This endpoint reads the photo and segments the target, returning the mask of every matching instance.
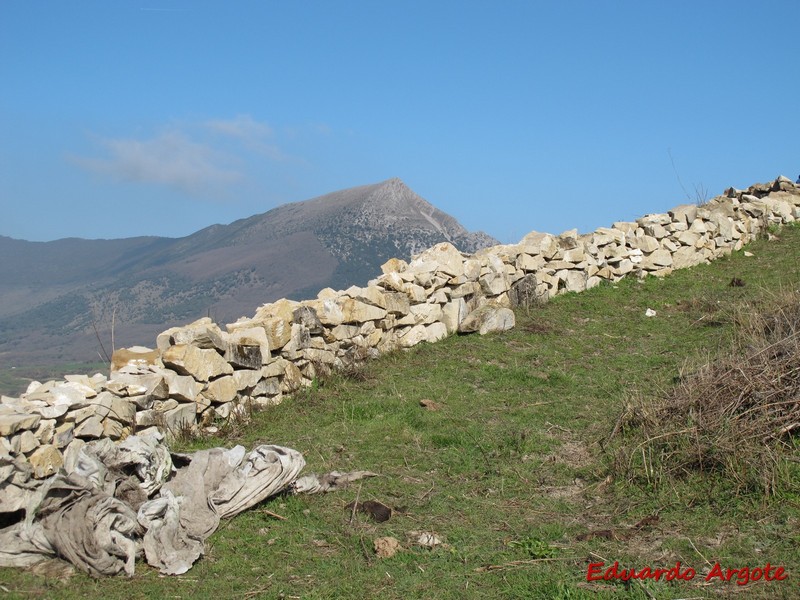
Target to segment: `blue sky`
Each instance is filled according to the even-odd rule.
[[[795,179],[800,171],[800,2],[740,1],[379,1],[66,1],[0,0],[0,235],[39,241],[68,237],[108,238],[144,235],[183,236],[214,223],[224,223],[340,189],[401,177],[413,190],[472,229],[483,229],[504,242],[515,242],[531,230],[558,232],[575,227],[583,232],[686,202],[785,174]]]

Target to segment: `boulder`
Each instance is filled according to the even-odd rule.
[[[459,327],[459,333],[468,333],[477,332],[481,335],[508,330],[514,327],[515,323],[515,317],[513,311],[508,308],[496,307],[489,305],[484,305],[470,313],[462,322]]]
[[[343,316],[342,323],[361,323],[373,320],[379,320],[385,317],[387,313],[386,309],[351,298],[346,298],[342,303],[341,308]]]
[[[172,371],[164,371],[164,379],[168,392],[168,397],[181,401],[193,402],[203,386],[200,382],[199,384],[191,375],[179,375]],[[148,407],[151,402],[146,406],[141,406],[144,408]],[[156,398],[162,400],[166,398]]]
[[[165,365],[184,375],[191,375],[196,381],[206,382],[213,378],[232,373],[233,369],[230,364],[225,361],[215,349],[201,349],[191,345],[180,344],[171,347],[163,354],[162,359]]]
[[[209,400],[215,403],[224,403],[229,402],[236,398],[238,390],[236,379],[232,376],[224,376],[210,382],[202,394]]]
[[[172,333],[173,345],[185,344],[189,344],[202,349],[214,349],[220,352],[224,352],[227,344],[223,333],[218,326],[210,318],[205,317],[183,327],[179,328]]]

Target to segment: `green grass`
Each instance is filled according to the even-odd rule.
[[[309,471],[368,469],[382,475],[326,496],[275,498],[262,506],[287,518],[277,521],[258,507],[224,523],[209,541],[206,555],[184,576],[164,578],[141,562],[132,581],[121,577],[95,580],[78,573],[65,583],[12,569],[0,569],[0,584],[10,598],[443,598],[712,598],[739,595],[743,598],[794,598],[800,571],[798,495],[789,485],[779,498],[737,495],[726,481],[707,476],[656,488],[606,480],[613,454],[605,442],[626,402],[637,396],[655,397],[680,375],[731,344],[735,306],[769,297],[777,289],[800,286],[800,228],[787,228],[777,241],[751,244],[752,258],[738,253],[709,265],[678,272],[665,279],[630,280],[559,298],[540,308],[519,312],[516,329],[499,335],[457,337],[382,357],[366,366],[360,378],[335,376],[260,414],[238,438],[195,442],[189,446],[276,443],[296,448],[305,454]],[[588,563],[602,561],[629,567],[670,568],[677,560],[699,572],[692,582],[586,582]],[[717,562],[730,568],[784,565],[789,580],[738,586],[733,583],[705,585],[701,571]],[[390,521],[378,524],[344,507],[356,499],[377,500],[396,509]],[[405,550],[388,559],[376,558],[372,541],[385,535],[399,539]],[[412,532],[433,532],[447,544],[432,550],[414,546]],[[634,524],[654,514],[659,521],[636,531]],[[423,398],[438,403],[438,411],[420,407]],[[729,287],[732,277],[743,279],[746,287]],[[655,318],[644,317],[647,307],[658,311]]]

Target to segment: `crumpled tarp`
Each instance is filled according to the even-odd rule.
[[[62,471],[46,480],[35,480],[27,463],[0,458],[0,517],[13,517],[24,511],[24,517],[0,529],[0,566],[28,566],[58,556],[93,575],[133,574],[135,558],[143,553],[148,563],[166,574],[184,574],[203,553],[205,540],[217,529],[221,518],[228,518],[280,492],[313,493],[331,491],[345,483],[375,474],[364,471],[297,478],[306,462],[297,450],[273,445],[261,445],[249,452],[241,445],[231,449],[217,448],[186,454],[170,454],[160,433],[129,437],[118,445],[107,438],[88,443],[80,449],[71,471]]]

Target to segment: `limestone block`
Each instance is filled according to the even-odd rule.
[[[50,444],[46,444],[38,447],[28,459],[33,469],[33,477],[37,479],[45,479],[55,474],[64,464],[64,460],[62,455],[58,448]]]
[[[532,255],[540,255],[547,259],[555,255],[558,249],[558,244],[555,238],[552,234],[533,231],[524,236],[519,245],[525,253]]]
[[[74,438],[74,434],[75,424],[68,422],[66,422],[56,427],[53,437],[52,444],[59,448],[63,448],[69,445]]]
[[[174,373],[171,371],[161,371],[157,372],[149,372],[136,374],[122,373],[117,372],[113,374],[113,379],[105,387],[115,395],[123,397],[137,395],[146,395],[152,397],[152,399],[165,399],[169,394],[169,387],[166,383],[164,373]]]
[[[341,309],[343,316],[342,323],[361,323],[372,320],[379,320],[385,317],[387,313],[386,309],[350,298],[348,298],[343,301]]]
[[[679,249],[680,244],[673,241],[669,238],[665,238],[661,240],[661,247],[668,252],[673,253]]]
[[[439,341],[447,337],[448,335],[448,330],[444,323],[440,322],[436,322],[429,325],[425,326],[426,334],[426,341],[431,343]]]
[[[393,314],[405,315],[409,312],[410,306],[409,298],[405,293],[387,292],[384,295],[385,309],[388,313]]]
[[[665,267],[673,266],[673,257],[671,252],[660,248],[645,257],[641,264],[641,268],[648,270],[656,270]]]
[[[197,382],[192,376],[180,375],[171,371],[164,371],[164,380],[167,386],[167,397],[182,401],[190,402],[194,401],[197,395],[204,385]],[[153,398],[160,400],[165,398]]]
[[[227,344],[222,331],[210,318],[205,317],[183,327],[172,333],[172,336],[174,345],[189,344],[199,348],[208,349],[214,349],[220,352],[224,352]]]
[[[259,325],[264,329],[267,338],[269,350],[278,350],[288,343],[291,337],[291,320],[289,319],[277,316],[269,316],[259,321]],[[309,303],[316,309],[321,321],[326,322],[319,314],[318,306],[330,307],[339,310],[334,300],[325,300],[323,301],[316,301],[321,304]],[[336,315],[331,315],[334,320]],[[262,352],[262,359],[265,357]]]
[[[442,318],[443,312],[441,306],[438,304],[429,304],[417,304],[410,307],[410,314],[414,316],[416,320],[415,323],[430,324],[438,321]]]
[[[276,377],[262,379],[254,388],[251,395],[255,397],[262,396],[276,396],[281,394],[281,381]]]
[[[489,305],[485,305],[470,313],[462,322],[459,327],[459,332],[464,333],[469,333],[477,331],[480,335],[507,330],[513,328],[515,324],[515,319],[513,311],[508,308],[493,307]]]
[[[287,322],[291,322],[293,313],[301,304],[296,301],[283,298],[271,303],[263,305],[257,310],[255,315],[254,320],[259,321],[272,317],[276,317]],[[318,298],[335,296],[339,293],[327,288],[319,291]]]
[[[543,267],[546,261],[544,257],[540,255],[532,255],[525,253],[518,254],[516,261],[516,267],[526,272],[534,272]]]
[[[191,345],[181,344],[170,347],[161,357],[165,365],[184,375],[190,375],[200,382],[206,382],[213,378],[232,373],[233,369],[215,349],[201,349]]]
[[[620,276],[626,275],[634,270],[635,266],[632,260],[628,259],[624,259],[612,267],[613,274],[615,279]]]
[[[671,209],[668,213],[673,222],[686,224],[687,226],[693,222],[697,217],[697,211],[698,207],[696,205],[688,204],[683,204]]]
[[[399,292],[404,292],[405,282],[399,273],[395,272],[389,272],[378,278],[378,285],[392,291]]]
[[[429,302],[441,304],[447,303],[449,300],[449,288],[445,288],[443,289],[439,289],[429,296],[428,301]]]
[[[381,269],[384,274],[404,272],[408,268],[408,264],[406,261],[396,258],[391,258],[381,266]]]
[[[574,248],[563,252],[563,260],[572,263],[580,263],[587,259],[586,254],[582,248]]]
[[[634,237],[634,246],[638,248],[643,252],[648,253],[653,252],[660,248],[659,241],[654,237],[646,235]]]
[[[238,390],[236,380],[232,375],[221,377],[210,382],[203,392],[204,397],[215,403],[222,403],[229,402],[236,398]]]
[[[480,287],[484,294],[491,296],[498,295],[507,292],[510,288],[510,283],[508,277],[504,274],[488,273],[481,276],[479,280]]]
[[[296,365],[290,362],[286,361],[282,382],[281,380],[281,391],[285,393],[293,392],[300,388],[302,384],[302,374]]]
[[[412,281],[417,285],[424,288],[434,288],[434,277],[432,273],[425,271],[421,272],[415,272],[414,276]]]
[[[292,322],[299,324],[306,328],[311,334],[321,334],[323,329],[322,324],[315,310],[309,306],[301,305],[292,312]]]
[[[349,340],[360,334],[360,325],[347,325],[343,324],[337,326],[330,330],[332,340]]]
[[[657,223],[653,223],[651,224],[643,225],[642,228],[646,235],[653,237],[657,239],[661,239],[668,236],[669,232],[664,226]]]
[[[580,292],[585,291],[586,287],[587,277],[585,272],[581,270],[572,270],[567,272],[565,280],[565,290],[568,292]]]
[[[709,222],[714,225],[714,229],[718,234],[719,236],[725,240],[731,240],[733,235],[733,219],[719,212],[712,212],[709,218]]]
[[[337,359],[335,355],[332,351],[312,348],[308,348],[302,351],[302,354],[307,360],[325,364],[333,364],[337,362]]]
[[[665,268],[658,269],[654,271],[650,271],[652,272],[648,273],[657,277],[663,277],[669,275],[673,272],[673,268],[671,267],[663,267]]]
[[[240,370],[235,370],[232,376],[235,384],[236,390],[239,392],[252,388],[263,378],[262,369],[251,370],[245,369]]]
[[[135,423],[138,429],[140,428],[163,425],[163,420],[162,413],[154,409],[148,409],[136,413],[135,418]]]
[[[703,219],[697,218],[690,224],[689,231],[697,233],[702,235],[708,232],[708,228],[705,221]]]
[[[361,288],[356,288],[357,292],[353,294],[348,294],[354,299],[383,309],[387,309],[387,292],[379,286],[373,285]]]
[[[424,251],[419,255],[419,259],[430,261],[438,266],[435,270],[446,274],[452,277],[465,274],[464,265],[464,258],[460,252],[449,242],[442,242]],[[413,268],[414,260],[409,266]]]
[[[177,435],[185,429],[194,425],[196,418],[196,405],[193,403],[185,403],[164,413],[164,425],[167,433]]]
[[[613,230],[618,230],[622,232],[627,236],[635,234],[638,227],[639,227],[637,223],[631,222],[615,222],[611,225]]]
[[[159,352],[163,353],[165,351],[171,346],[174,345],[174,341],[172,337],[173,334],[180,330],[180,327],[173,327],[162,332],[157,336],[156,341],[156,346]]]
[[[700,234],[692,231],[682,231],[673,238],[678,241],[685,246],[697,246],[697,244],[700,240]]]
[[[111,399],[108,416],[123,424],[129,424],[133,423],[136,411],[136,406],[132,401],[115,397]]]
[[[121,439],[126,429],[125,426],[114,419],[110,418],[107,418],[102,421],[103,431],[103,437],[109,438],[115,440]]]
[[[225,351],[224,357],[225,361],[236,367],[246,369],[255,369],[260,367],[263,363],[262,347],[253,345],[244,345],[229,343]],[[268,348],[266,344],[263,347]]]
[[[613,271],[610,267],[606,266],[599,269],[595,274],[596,277],[606,280],[611,280],[615,279]]]
[[[83,439],[97,439],[103,437],[103,430],[102,417],[97,416],[93,416],[84,420],[77,425],[74,431],[74,436]]]
[[[262,377],[282,377],[286,370],[288,363],[283,357],[277,357],[261,369]]]
[[[409,297],[411,303],[416,303],[425,302],[427,298],[428,293],[424,287],[411,283],[406,283],[403,289],[404,293]]]
[[[227,335],[228,345],[251,346],[260,348],[262,356],[269,356],[270,351],[269,340],[266,330],[263,326],[253,326],[236,329]]]
[[[463,298],[455,298],[443,306],[442,307],[442,314],[441,321],[445,326],[447,333],[450,334],[457,332],[458,326],[463,318],[467,316],[466,303]]]
[[[658,214],[649,214],[637,219],[636,223],[643,228],[655,225],[663,226],[672,222],[672,218],[667,214],[660,213]]]
[[[579,246],[578,235],[578,229],[572,229],[563,232],[558,236],[557,241],[558,245],[561,250],[568,250],[576,248]]]
[[[669,232],[673,234],[679,232],[688,230],[688,226],[685,222],[681,221],[675,221],[665,226],[665,229]]]
[[[20,431],[35,429],[38,425],[42,418],[40,414],[0,414],[0,435],[8,437]]]
[[[427,341],[427,334],[425,326],[420,324],[421,325],[415,325],[402,333],[398,338],[399,345],[404,348],[410,348],[424,341]]]
[[[57,421],[54,419],[42,419],[35,431],[34,434],[41,444],[48,444],[52,443],[53,438]]]
[[[704,262],[704,255],[695,248],[694,247],[682,246],[672,256],[673,261],[672,266],[675,269],[681,269],[696,265]]]
[[[476,281],[471,281],[456,287],[451,290],[450,297],[455,299],[456,298],[461,298],[475,294],[481,292],[481,285]]]
[[[35,449],[40,446],[40,443],[33,431],[29,430],[25,430],[13,439],[12,440],[12,444],[15,448],[17,453],[27,454],[31,452]]]

